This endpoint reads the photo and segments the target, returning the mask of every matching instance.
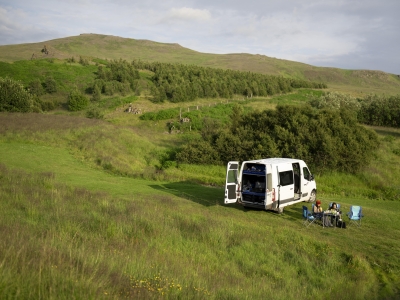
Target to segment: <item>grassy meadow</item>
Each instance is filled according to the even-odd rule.
[[[378,133],[380,145],[373,161],[356,174],[331,173],[315,174],[318,189],[317,197],[326,209],[331,201],[340,202],[344,215],[352,205],[362,205],[364,216],[361,227],[347,225],[346,229],[303,226],[302,205],[311,207],[311,203],[300,203],[286,208],[282,214],[224,204],[225,166],[205,166],[170,163],[169,156],[175,149],[197,137],[199,132],[187,127],[171,130],[167,124],[172,121],[179,123],[179,116],[174,120],[141,120],[145,113],[163,113],[174,110],[197,120],[211,115],[223,124],[229,120],[229,105],[236,103],[246,110],[274,109],[278,104],[300,105],[325,91],[336,91],[358,96],[373,93],[390,95],[399,93],[400,80],[398,76],[377,71],[349,70],[316,67],[259,55],[239,54],[217,55],[197,52],[178,45],[92,34],[38,43],[0,46],[0,77],[10,76],[26,85],[36,78],[43,82],[50,76],[57,81],[57,92],[43,95],[41,99],[56,103],[56,109],[45,113],[0,113],[0,299],[314,299],[400,299],[400,287],[400,129],[367,126]],[[150,71],[140,71],[140,94],[104,96],[98,102],[89,104],[105,114],[99,119],[86,118],[86,111],[72,112],[66,109],[68,92],[75,87],[84,91],[96,76],[97,64],[103,60],[123,58],[129,61],[136,59],[224,68],[326,82],[328,90],[297,89],[293,93],[264,98],[236,96],[232,99],[198,99],[191,102],[154,104],[149,99]],[[81,55],[91,63],[85,66],[68,61],[73,56],[78,60]],[[142,115],[129,114],[125,112],[129,104],[143,111]],[[50,55],[39,53],[45,43]],[[36,60],[28,60],[35,52]]]
[[[399,192],[399,157],[396,150],[400,149],[399,130],[375,128],[381,138],[381,147],[374,162],[367,166],[364,173],[355,175],[337,174],[316,175],[318,194],[325,208],[331,200],[342,204],[343,212],[347,212],[350,205],[363,205],[364,217],[360,228],[349,225],[347,229],[323,228],[317,225],[306,228],[302,223],[302,204],[311,208],[311,204],[303,203],[288,207],[280,214],[223,204],[225,168],[221,166],[198,166],[182,165],[162,170],[157,169],[158,155],[181,141],[181,135],[165,133],[163,124],[140,120],[138,116],[124,113],[121,109],[109,113],[105,120],[94,120],[74,115],[54,114],[0,114],[0,180],[1,210],[0,227],[2,239],[0,245],[0,297],[6,299],[36,298],[47,299],[130,299],[321,299],[325,298],[352,299],[395,299],[399,297],[400,275],[400,223],[397,218],[400,202],[391,200],[394,192]],[[380,185],[393,188],[385,190]]]

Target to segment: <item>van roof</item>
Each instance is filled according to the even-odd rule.
[[[242,162],[245,163],[253,163],[270,164],[289,163],[301,162],[302,160],[299,159],[285,158],[267,158],[263,159],[247,161]]]

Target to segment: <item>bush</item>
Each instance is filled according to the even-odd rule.
[[[76,90],[71,91],[68,96],[68,109],[71,111],[79,111],[84,109],[88,106],[89,102],[88,98],[80,92],[79,91],[75,89]]]
[[[93,88],[92,96],[91,101],[96,102],[100,101],[101,99],[101,90],[99,86],[97,85],[96,84]]]
[[[52,93],[56,93],[57,91],[57,84],[53,77],[49,76],[45,79],[45,91],[50,94]]]
[[[33,111],[33,98],[31,94],[27,91],[21,83],[12,79],[7,77],[5,78],[0,77],[0,112],[29,112]]]
[[[400,127],[400,95],[394,96],[384,96],[370,95],[361,100],[361,108],[358,114],[359,121],[365,124],[371,125],[380,126]]]
[[[39,96],[43,95],[45,92],[42,85],[41,81],[38,79],[34,79],[36,80],[31,81],[28,86],[28,89],[31,94]]]
[[[312,106],[319,109],[339,109],[343,108],[355,111],[356,113],[360,109],[361,105],[357,99],[349,95],[336,92],[328,92],[319,97],[314,96],[309,101]]]
[[[104,113],[99,109],[101,108],[96,107],[92,107],[86,112],[86,116],[87,118],[98,119],[103,119],[104,117]]]
[[[193,142],[183,147],[177,155],[178,162],[200,164],[221,163],[225,164],[229,161],[234,160],[242,161],[252,159],[258,159],[268,157],[282,157],[297,158],[305,160],[309,166],[317,172],[323,172],[327,170],[341,171],[353,173],[357,172],[373,158],[374,151],[379,145],[377,135],[373,132],[358,124],[356,118],[353,113],[346,109],[334,110],[320,110],[307,106],[282,105],[273,110],[249,113],[244,116],[239,116],[240,110],[234,110],[236,126],[229,126],[203,134],[204,141],[198,142]]]

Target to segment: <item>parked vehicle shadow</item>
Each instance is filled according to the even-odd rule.
[[[224,187],[218,187],[206,186],[190,182],[184,181],[182,182],[177,182],[165,184],[155,185],[150,185],[150,187],[160,191],[166,192],[178,197],[186,199],[205,206],[225,205],[224,202]],[[230,205],[226,205],[227,208],[233,208],[243,210],[243,206],[236,204],[232,204]]]
[[[175,196],[179,197],[201,204],[205,206],[222,205],[224,198],[224,193],[223,188],[219,187],[209,187],[189,182],[183,181],[185,182],[177,182],[165,184],[157,185],[149,185],[154,189],[169,193]]]

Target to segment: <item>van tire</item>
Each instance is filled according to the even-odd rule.
[[[312,191],[310,195],[309,201],[307,202],[314,202],[316,199],[316,190],[312,190]]]

